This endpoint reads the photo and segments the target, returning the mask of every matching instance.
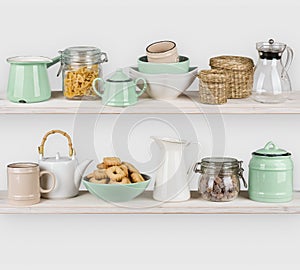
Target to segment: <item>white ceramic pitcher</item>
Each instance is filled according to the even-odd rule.
[[[164,151],[163,158],[162,163],[161,163],[157,173],[154,187],[153,196],[154,199],[159,201],[166,202],[172,202],[185,201],[190,199],[190,192],[189,183],[191,171],[187,172],[183,155],[185,147],[191,144],[187,141],[170,138],[151,137],[160,147]]]

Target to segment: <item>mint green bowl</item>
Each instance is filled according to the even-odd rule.
[[[190,62],[188,57],[184,56],[179,56],[179,62],[171,63],[156,63],[148,62],[147,57],[148,56],[143,56],[138,59],[138,68],[139,72],[150,74],[178,74],[187,73],[189,70]]]
[[[142,175],[146,181],[137,183],[127,184],[98,184],[87,181],[84,177],[83,182],[84,185],[90,193],[99,198],[105,201],[110,202],[124,202],[129,201],[135,198],[145,191],[145,190],[148,186],[151,180],[151,177],[147,175],[143,174]]]

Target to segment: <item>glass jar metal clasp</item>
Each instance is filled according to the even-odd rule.
[[[239,165],[239,169],[238,174],[239,176],[242,180],[245,188],[249,187],[248,186],[246,181],[243,175],[244,169],[243,170],[242,165],[243,161],[238,161]]]

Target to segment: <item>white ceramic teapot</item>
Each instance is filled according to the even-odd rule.
[[[39,154],[39,165],[42,170],[46,170],[51,172],[55,175],[56,179],[56,185],[54,189],[50,192],[46,194],[42,194],[43,198],[58,199],[70,198],[78,195],[83,173],[92,160],[85,160],[80,165],[75,157],[75,150],[73,149],[72,142],[70,136],[66,132],[59,130],[51,130],[44,136],[41,144],[38,148]],[[64,136],[68,139],[69,151],[69,157],[61,156],[58,152],[55,157],[44,157],[44,145],[49,135],[58,133]],[[48,182],[48,180],[45,175],[45,180],[42,182],[43,188],[47,188],[51,183],[50,178]]]

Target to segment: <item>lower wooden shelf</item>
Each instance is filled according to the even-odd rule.
[[[117,203],[105,202],[93,196],[88,191],[81,191],[79,196],[70,199],[58,200],[48,200],[42,199],[40,203],[29,207],[18,207],[7,204],[7,191],[0,191],[0,214],[300,214],[300,192],[294,192],[294,201],[287,203],[261,203],[252,201],[248,199],[247,192],[241,192],[239,198],[231,202],[223,202],[221,203],[205,201],[199,198],[197,192],[192,192],[192,197],[189,201],[174,203],[163,203],[152,200],[152,191],[147,191],[137,198],[129,202]]]

